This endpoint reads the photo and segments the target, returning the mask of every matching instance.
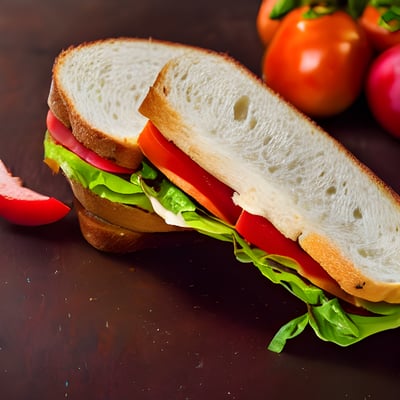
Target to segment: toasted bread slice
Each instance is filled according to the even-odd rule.
[[[248,212],[266,217],[288,238],[295,240],[334,278],[345,291],[359,298],[375,301],[400,302],[400,198],[365,166],[318,126],[281,99],[245,68],[228,57],[211,54],[191,54],[171,60],[161,71],[140,108],[143,115],[150,119],[162,133],[201,166],[236,191],[235,202]]]

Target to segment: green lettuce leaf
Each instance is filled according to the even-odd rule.
[[[114,202],[137,206],[145,210],[149,211],[153,210],[150,202],[148,198],[143,192],[138,180],[131,177],[130,181],[111,173],[108,173],[90,165],[75,154],[62,146],[55,143],[46,131],[44,143],[44,154],[45,158],[52,159],[58,164],[65,175],[70,179],[79,183],[101,197]]]
[[[293,260],[286,261],[284,257],[277,257],[268,254],[258,249],[252,249],[237,233],[235,237],[238,243],[236,254],[238,260],[244,262],[252,262],[260,271],[266,277],[272,282],[280,284],[306,304],[307,313],[289,322],[278,331],[269,345],[269,349],[276,352],[282,351],[287,340],[296,336],[302,332],[308,323],[320,339],[331,342],[344,347],[355,343],[373,334],[383,331],[400,327],[400,305],[394,305],[382,302],[378,303],[359,301],[365,309],[375,313],[374,315],[360,315],[346,312],[337,298],[331,298],[321,289],[304,280],[292,270],[293,266]]]
[[[382,302],[376,303],[359,300],[359,304],[373,314],[368,316],[349,313],[344,310],[339,300],[328,295],[321,289],[305,280],[297,273],[298,265],[293,259],[267,253],[251,246],[237,233],[233,227],[210,215],[148,163],[144,161],[141,169],[130,176],[129,180],[97,169],[88,164],[73,153],[55,143],[46,134],[45,143],[45,157],[57,162],[67,177],[77,181],[97,194],[112,201],[135,205],[151,211],[151,199],[155,199],[167,210],[183,219],[186,225],[201,233],[219,240],[232,243],[234,254],[239,262],[253,264],[263,276],[273,283],[281,285],[305,304],[305,313],[291,320],[278,330],[267,348],[275,352],[281,352],[288,340],[300,335],[309,325],[320,339],[334,343],[340,346],[348,346],[376,333],[386,330],[400,327],[400,305],[394,305]]]
[[[195,204],[188,197],[186,202],[179,200],[175,203],[174,199],[180,199],[180,196],[170,196],[166,202],[163,196],[163,191],[152,190],[149,182],[141,184],[145,192],[155,196],[164,207],[181,215],[189,226],[204,234],[220,240],[231,242],[234,248],[234,253],[238,261],[245,263],[251,263],[258,268],[262,275],[272,282],[281,285],[298,298],[305,303],[306,313],[290,321],[279,330],[269,344],[268,349],[275,352],[281,352],[288,340],[297,336],[308,326],[312,328],[317,336],[322,340],[332,342],[340,346],[349,346],[373,334],[386,330],[400,327],[400,306],[381,302],[381,303],[360,302],[363,307],[376,314],[369,316],[363,316],[346,312],[337,298],[331,298],[321,289],[305,280],[297,273],[298,265],[293,259],[277,255],[269,254],[257,248],[251,246],[236,232],[234,228],[202,211],[199,207],[192,209]],[[154,178],[158,172],[147,166],[151,172],[148,176]],[[172,191],[181,191],[169,182],[173,187]],[[179,204],[185,204],[181,209]]]
[[[202,210],[193,200],[163,176],[160,183],[158,179],[159,172],[148,163],[143,162],[143,167],[141,171],[141,185],[144,192],[150,197],[156,198],[164,208],[183,218],[187,226],[196,230],[201,233],[219,240],[228,241],[232,242],[232,235],[234,231],[233,227],[227,225],[221,221]]]

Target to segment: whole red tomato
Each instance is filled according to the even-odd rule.
[[[280,25],[280,20],[274,20],[270,18],[271,12],[277,1],[278,0],[263,0],[261,4],[257,15],[256,24],[257,31],[260,38],[264,46],[268,46],[271,41],[277,30]]]
[[[266,51],[263,63],[263,76],[267,85],[277,92],[303,112],[314,117],[323,117],[335,115],[341,112],[351,105],[361,92],[365,75],[371,56],[371,49],[364,32],[350,15],[342,11],[336,11],[330,14],[309,19],[304,16],[309,7],[301,7],[290,12],[284,18],[279,28]]]
[[[383,51],[373,62],[368,73],[366,84],[366,95],[371,110],[376,119],[385,129],[396,137],[400,137],[400,44]]]
[[[371,5],[367,5],[364,11],[359,20],[360,25],[363,27],[366,32],[368,39],[376,51],[380,52],[395,45],[400,43],[400,30],[392,32],[385,28],[379,25],[378,22],[383,11]]]

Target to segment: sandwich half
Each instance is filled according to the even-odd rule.
[[[99,250],[122,253],[134,251],[144,248],[179,243],[190,238],[180,232],[187,230],[166,223],[154,212],[150,201],[142,192],[137,182],[130,179],[132,173],[141,167],[143,156],[137,144],[137,139],[147,120],[138,112],[138,108],[162,66],[171,58],[190,52],[203,52],[199,49],[175,43],[147,39],[129,38],[115,38],[85,43],[66,49],[59,54],[53,65],[51,86],[48,101],[47,131],[45,141],[45,161],[55,171],[62,170],[71,186],[82,233],[88,242]]]
[[[279,282],[307,303],[308,312],[282,330],[271,347],[277,349],[290,337],[299,333],[309,323],[320,337],[346,346],[380,330],[397,327],[400,323],[400,201],[398,195],[340,144],[318,126],[281,99],[244,67],[226,56],[209,53],[200,55],[192,54],[171,60],[164,66],[140,107],[140,112],[150,120],[139,138],[139,145],[146,158],[172,182],[217,220],[233,228],[232,239],[239,259],[253,262],[271,280]],[[188,215],[186,222],[191,227],[192,215]],[[353,305],[352,313],[347,313],[349,303]],[[188,170],[197,170],[196,174],[186,174]],[[294,274],[302,279],[292,281]],[[369,314],[360,316],[367,309]],[[185,220],[185,211],[180,214]]]

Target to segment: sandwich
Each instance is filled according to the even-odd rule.
[[[46,152],[45,161],[56,172],[61,168],[72,189],[75,207],[83,236],[91,245],[99,250],[118,253],[130,252],[151,247],[170,246],[200,239],[194,236],[193,232],[182,234],[186,229],[165,223],[164,219],[153,211],[153,207],[136,182],[130,180],[131,174],[141,166],[143,156],[137,144],[137,139],[147,120],[137,110],[160,69],[170,58],[189,52],[203,50],[180,44],[148,39],[130,38],[112,38],[72,46],[61,52],[55,59],[48,101],[47,128],[45,144]]]
[[[58,113],[55,104],[61,96],[57,81],[57,60],[53,72],[53,81],[48,103],[56,118],[86,148],[91,148],[99,157],[128,170],[101,170],[80,157],[53,134],[51,115],[45,139],[45,160],[55,170],[61,169],[71,184],[74,195],[87,213],[99,224],[112,224],[115,236],[127,229],[142,235],[143,227],[127,227],[110,216],[107,209],[115,203],[144,213],[143,218],[155,218],[171,230],[162,234],[186,236],[193,232],[231,243],[238,261],[253,264],[270,281],[281,285],[306,304],[306,312],[283,326],[269,344],[269,350],[281,352],[287,340],[298,335],[309,325],[321,339],[343,346],[351,345],[375,333],[400,326],[400,221],[399,196],[341,145],[318,126],[266,87],[259,78],[229,56],[202,49],[185,48],[181,54],[168,55],[150,82],[146,81],[143,96],[135,105],[143,117],[141,131],[133,141],[140,152],[140,162],[135,164],[119,159],[117,147],[106,144],[102,152],[93,146],[102,141],[97,134],[90,133],[85,141],[79,133],[81,122],[72,94],[75,90],[90,103],[86,106],[94,112],[103,101],[101,76],[87,70],[79,80],[71,73],[67,79],[75,82],[92,81],[83,91],[78,82],[70,97],[72,102]],[[83,192],[97,199],[92,207],[79,190],[83,186]],[[94,51],[89,58],[95,63],[104,53]],[[119,92],[114,102],[121,104],[133,99],[121,97]],[[88,96],[97,80],[99,84],[93,90],[101,100]],[[124,90],[115,82],[112,91]],[[102,210],[97,206],[99,198],[104,201]],[[154,229],[149,236],[161,234]],[[98,249],[108,248],[97,243]],[[91,227],[92,232],[102,227]],[[131,81],[122,87],[131,87]],[[129,239],[123,243],[129,247]]]

